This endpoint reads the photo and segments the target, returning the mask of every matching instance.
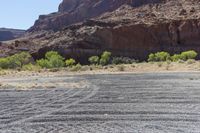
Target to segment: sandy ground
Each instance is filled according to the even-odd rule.
[[[110,65],[102,67],[87,66],[85,67],[83,66],[81,70],[77,71],[71,71],[64,69],[60,69],[57,71],[53,72],[50,70],[40,70],[39,72],[37,71],[26,71],[6,70],[0,70],[0,78],[10,78],[15,77],[17,78],[27,76],[27,77],[32,76],[46,76],[65,75],[76,75],[95,74],[109,74],[128,73],[143,73],[170,72],[200,72],[200,61],[193,61],[191,62],[182,62],[184,63],[171,62],[167,63],[167,62],[144,63],[125,64],[119,65]],[[91,67],[92,69],[92,70],[90,69]]]
[[[142,73],[164,73],[185,72],[200,72],[200,62],[198,61],[190,61],[192,62],[188,62],[178,63],[174,62],[166,63],[168,62],[147,63],[138,63],[125,65],[112,65],[101,67],[95,67],[93,66],[91,70],[89,66],[85,67],[83,66],[81,70],[74,72],[65,69],[61,69],[57,71],[53,72],[49,70],[31,71],[26,71],[6,70],[0,71],[0,88],[13,88],[21,90],[28,89],[46,88],[47,89],[55,88],[57,86],[66,86],[74,88],[81,86],[87,85],[88,84],[84,82],[76,83],[72,82],[68,83],[64,83],[61,81],[56,81],[56,83],[52,83],[47,80],[49,82],[41,82],[39,83],[37,82],[38,78],[43,79],[52,78],[60,76],[65,76],[72,75],[70,76],[79,75],[88,75],[109,74],[121,74]],[[20,82],[25,79],[27,79],[26,82]]]

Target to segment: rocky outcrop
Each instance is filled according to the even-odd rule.
[[[27,34],[26,37],[22,38],[18,41],[13,42],[9,45],[7,45],[7,52],[1,51],[5,55],[25,50],[31,52],[35,58],[39,58],[43,56],[46,51],[55,50],[59,52],[67,58],[72,57],[82,62],[86,62],[88,57],[92,55],[97,55],[106,50],[111,51],[114,56],[127,56],[142,60],[146,58],[149,53],[159,51],[167,51],[171,53],[177,53],[183,51],[192,49],[200,53],[200,4],[198,0],[181,0],[177,1],[171,0],[166,0],[166,2],[141,6],[136,8],[128,5],[124,5],[112,12],[108,12],[98,17],[86,21],[82,23],[71,25],[57,32],[41,31]],[[9,49],[10,45],[13,47]]]
[[[58,31],[59,30],[66,26],[92,18],[103,14],[104,13],[113,11],[125,4],[127,4],[131,5],[135,7],[151,3],[157,3],[162,1],[164,0],[63,0],[59,7],[59,11],[55,13],[48,15],[41,15],[37,21],[35,22],[34,26],[29,29],[29,31],[50,30]]]
[[[0,28],[0,41],[5,41],[14,39],[22,36],[25,32],[24,30],[12,29]]]

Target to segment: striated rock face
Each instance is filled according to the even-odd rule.
[[[124,5],[112,12],[108,12],[98,17],[86,21],[82,23],[71,25],[57,32],[43,31],[36,32],[27,34],[26,37],[14,42],[7,46],[7,52],[1,51],[5,55],[21,51],[25,49],[33,54],[35,58],[41,58],[47,50],[58,50],[63,56],[75,58],[82,62],[86,62],[88,57],[92,55],[99,55],[102,51],[107,50],[111,51],[114,56],[126,56],[133,57],[137,59],[145,59],[149,53],[159,51],[167,51],[171,53],[177,53],[183,51],[192,49],[200,53],[200,2],[197,0],[166,0],[165,2],[145,5],[136,8],[132,6]],[[8,47],[10,46],[15,46],[10,49]],[[64,10],[62,8],[60,5],[60,10]],[[71,10],[69,6],[67,10]]]
[[[48,30],[52,30],[56,31],[61,29],[66,26],[79,22],[95,17],[107,12],[113,11],[120,7],[120,6],[124,4],[128,4],[133,6],[135,7],[151,3],[157,3],[162,1],[164,0],[63,0],[59,7],[59,12],[48,15],[41,15],[37,21],[35,22],[34,26],[29,29],[29,31]]]

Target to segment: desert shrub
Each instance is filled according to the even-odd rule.
[[[37,65],[43,68],[51,68],[50,62],[46,59],[39,59],[41,60],[37,60],[36,63]]]
[[[7,68],[13,69],[18,68],[22,66],[21,62],[19,61],[15,55],[8,57],[7,58],[9,62],[9,67]]]
[[[9,60],[6,58],[0,58],[0,68],[5,69],[9,68]]]
[[[59,52],[54,51],[50,51],[46,53],[45,56],[46,59],[49,60],[53,57],[51,56],[61,56],[57,53]]]
[[[187,61],[189,59],[195,59],[197,56],[198,55],[197,52],[193,51],[195,50],[189,50],[191,51],[186,51],[181,53],[181,58],[182,60]]]
[[[156,59],[155,54],[151,53],[152,54],[149,54],[148,58],[148,62],[152,62],[156,61]]]
[[[41,67],[37,65],[33,65],[31,62],[30,64],[24,65],[22,68],[22,70],[29,71],[34,71],[42,69],[41,68]]]
[[[80,71],[82,67],[81,64],[77,63],[79,64],[77,64],[71,68],[71,71]]]
[[[120,66],[117,66],[117,70],[120,71],[124,71],[125,69],[126,68],[122,65],[118,65]]]
[[[75,65],[76,63],[76,61],[75,60],[71,58],[72,59],[67,59],[65,62],[65,63],[67,67],[71,67]]]
[[[177,62],[181,64],[186,62],[182,60],[178,60]]]
[[[166,61],[170,59],[170,54],[166,52],[159,52],[155,53],[156,60],[159,61]]]
[[[23,52],[22,53],[16,54],[8,57],[2,58],[0,58],[0,67],[4,69],[10,69],[21,68],[22,66],[27,64],[31,62],[32,58],[32,57],[29,53]]]
[[[167,60],[166,63],[168,65],[172,64],[171,63],[171,60]]]
[[[135,59],[132,59],[128,57],[113,57],[112,60],[112,64],[117,64],[115,65],[120,64],[131,64],[137,62]]]
[[[170,54],[167,52],[158,52],[154,54],[152,53],[149,55],[148,60],[150,62],[157,62],[170,60]]]
[[[20,53],[13,56],[15,57],[12,58],[14,58],[20,62],[22,67],[24,65],[25,65],[30,63],[32,59],[32,57],[29,53],[25,52]]]
[[[109,64],[109,62],[111,58],[111,52],[106,51],[102,53],[104,54],[101,55],[100,63],[101,65],[105,65]]]
[[[182,60],[181,55],[179,54],[173,54],[175,55],[171,56],[171,60],[174,62],[176,62],[180,60]]]
[[[193,51],[195,50],[189,50],[191,51],[187,51],[180,53],[182,54],[173,54],[175,55],[171,56],[171,60],[175,62],[180,61],[178,60],[186,61],[190,59],[195,59],[197,56],[198,55],[197,52]]]
[[[37,65],[38,65],[43,68],[57,68],[64,67],[65,64],[64,59],[61,55],[58,54],[58,52],[52,51],[48,52],[45,54],[45,59],[41,59],[36,61]]]
[[[92,70],[92,67],[87,65],[85,65],[81,67],[81,71],[85,71]]]
[[[187,62],[187,64],[194,64],[195,62],[195,60],[193,59],[188,59]]]
[[[50,59],[49,60],[49,61],[51,68],[58,68],[66,66],[65,65],[64,58],[62,56],[58,55],[52,55]]]
[[[99,57],[97,56],[93,56],[88,59],[88,60],[90,63],[91,64],[97,65],[99,62]]]
[[[103,66],[108,64],[107,60],[103,59],[100,59],[100,63],[99,61],[100,65],[102,65]]]

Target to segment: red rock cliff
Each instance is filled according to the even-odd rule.
[[[78,24],[71,25],[57,32],[41,31],[29,34],[26,38],[20,39],[20,41],[14,43],[18,45],[10,44],[17,47],[9,49],[7,53],[19,52],[21,48],[26,48],[33,54],[35,58],[42,57],[47,50],[56,50],[67,57],[72,57],[81,61],[86,61],[88,56],[100,54],[103,50],[108,50],[112,52],[114,56],[127,56],[139,59],[145,59],[150,52],[167,51],[171,53],[177,53],[183,51],[192,49],[200,53],[200,1],[196,0],[169,0],[158,4],[152,4],[141,6],[136,8],[128,5],[120,7],[112,12],[108,12],[97,17]],[[6,54],[5,50],[1,52]]]
[[[83,21],[87,19],[95,17],[107,12],[113,11],[120,7],[120,6],[124,4],[128,4],[134,6],[138,6],[150,3],[154,3],[159,2],[164,0],[63,0],[59,7],[59,11],[55,13],[47,15],[41,15],[37,21],[35,22],[34,26],[29,29],[29,31],[48,30],[52,30],[56,31],[59,30],[68,25]]]

